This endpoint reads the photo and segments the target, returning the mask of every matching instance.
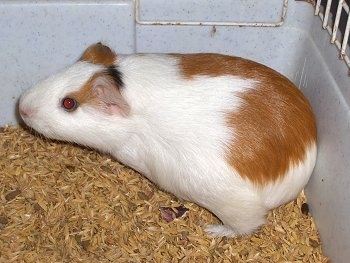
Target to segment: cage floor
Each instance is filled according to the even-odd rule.
[[[173,196],[160,190],[139,174],[106,156],[82,147],[47,140],[34,136],[21,128],[7,127],[0,130],[0,262],[329,262],[322,252],[320,239],[312,218],[308,213],[305,203],[305,197],[302,193],[296,201],[289,203],[270,212],[268,216],[268,223],[253,235],[236,238],[210,238],[203,230],[204,225],[219,222],[211,213],[192,203],[180,201]],[[182,216],[171,221],[165,211],[171,207],[185,207],[189,210]]]

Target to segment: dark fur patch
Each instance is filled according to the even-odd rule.
[[[111,66],[107,68],[106,71],[109,76],[111,76],[114,81],[119,88],[122,88],[124,85],[122,77],[122,73],[118,70],[116,66]]]

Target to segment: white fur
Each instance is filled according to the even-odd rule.
[[[192,201],[210,210],[220,218],[224,225],[208,226],[206,230],[216,236],[233,236],[252,232],[266,221],[265,216],[268,210],[294,198],[306,183],[310,175],[315,162],[316,148],[312,146],[304,162],[290,170],[284,179],[261,188],[242,178],[225,160],[228,146],[235,133],[226,126],[226,112],[234,111],[241,104],[235,93],[254,87],[255,80],[249,80],[231,76],[223,76],[214,78],[203,76],[188,80],[182,78],[176,64],[176,58],[166,55],[135,55],[131,56],[118,56],[118,68],[122,73],[125,88],[120,92],[130,106],[130,115],[126,117],[116,115],[107,116],[93,108],[81,106],[75,112],[69,113],[61,109],[60,100],[69,92],[79,89],[94,73],[99,71],[102,67],[79,61],[67,70],[38,84],[23,95],[20,101],[20,109],[31,115],[23,118],[27,124],[48,137],[75,142],[92,147],[111,154],[120,161],[140,172],[162,188],[173,193],[180,198]]]
[[[317,149],[315,143],[307,149],[305,159],[297,165],[292,166],[283,178],[278,180],[275,182],[267,184],[260,192],[262,200],[264,201],[265,206],[269,209],[277,207],[292,200],[296,198],[297,196],[307,183],[315,165],[317,152]]]

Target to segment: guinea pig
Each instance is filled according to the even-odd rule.
[[[296,198],[308,181],[315,165],[317,151],[315,118],[309,102],[302,93],[290,80],[268,67],[243,58],[217,54],[145,54],[119,55],[103,44],[97,43],[87,48],[76,63],[60,72],[40,82],[21,96],[19,104],[19,112],[25,123],[46,137],[81,144],[109,154],[124,164],[134,169],[165,190],[182,199],[196,203],[214,213],[223,223],[218,225],[207,225],[205,229],[210,235],[232,237],[252,233],[265,223],[268,211]]]

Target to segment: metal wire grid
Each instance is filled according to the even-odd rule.
[[[181,20],[175,21],[149,20],[142,20],[140,12],[140,0],[135,0],[135,14],[136,22],[141,25],[166,25],[189,26],[229,26],[252,27],[277,27],[282,26],[285,20],[287,9],[288,4],[288,0],[283,0],[283,4],[282,7],[280,20],[275,22],[245,22],[227,21],[221,22],[223,21],[179,21]]]
[[[331,15],[335,14],[331,14],[331,10],[332,0],[327,0],[325,6],[321,0],[317,0],[315,8],[315,15],[319,16],[323,22],[323,28],[328,31],[331,37],[331,43],[336,45],[339,51],[339,59],[344,60],[349,70],[349,76],[350,74],[350,63],[348,41],[349,43],[350,21],[349,10],[349,6],[345,0],[337,0],[338,3],[334,19],[331,19]],[[346,19],[346,23],[344,31],[340,32],[339,28],[339,24],[342,19]]]

